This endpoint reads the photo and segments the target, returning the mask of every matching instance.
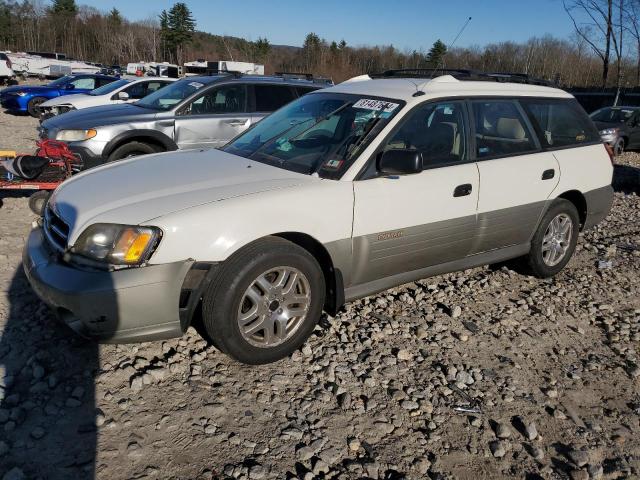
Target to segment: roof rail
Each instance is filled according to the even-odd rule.
[[[527,74],[521,73],[497,72],[487,72],[465,69],[436,69],[404,69],[388,70],[381,73],[369,74],[372,79],[389,78],[435,78],[445,75],[450,75],[461,81],[489,81],[519,83],[546,86],[557,86],[554,82],[533,77]]]
[[[291,80],[302,79],[310,81],[314,83],[329,84],[333,84],[333,80],[329,78],[319,77],[314,77],[314,75],[310,73],[296,72],[275,72],[273,76],[278,76],[283,78],[285,80]]]

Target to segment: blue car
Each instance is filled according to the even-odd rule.
[[[0,105],[5,109],[12,112],[27,112],[32,116],[37,118],[39,114],[37,106],[46,101],[63,95],[87,93],[94,89],[115,81],[119,77],[93,74],[79,74],[61,77],[44,86],[29,86],[25,85],[8,87],[0,91]]]

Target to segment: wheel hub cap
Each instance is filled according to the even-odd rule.
[[[244,339],[252,345],[263,348],[270,348],[281,344],[290,339],[304,322],[310,306],[311,296],[309,281],[303,273],[292,267],[277,267],[263,273],[253,280],[244,293],[238,309],[237,321],[240,332]]]
[[[552,267],[557,265],[565,258],[571,242],[573,233],[573,224],[571,219],[567,214],[561,213],[552,219],[548,226],[544,236],[542,244],[542,255],[544,263],[548,266]]]

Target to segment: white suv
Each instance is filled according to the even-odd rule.
[[[220,349],[241,362],[257,364],[278,360],[298,348],[312,332],[323,310],[335,315],[344,303],[423,277],[521,257],[529,272],[540,277],[554,276],[566,265],[574,251],[580,230],[593,226],[607,215],[612,203],[612,162],[592,122],[572,96],[561,90],[527,83],[523,79],[461,72],[429,78],[428,72],[394,72],[375,78],[361,78],[306,95],[274,113],[219,150],[192,150],[151,155],[122,161],[83,173],[60,185],[51,198],[41,227],[32,230],[24,252],[24,267],[34,289],[78,333],[107,342],[145,341],[181,335],[195,318],[201,318],[205,332]]]

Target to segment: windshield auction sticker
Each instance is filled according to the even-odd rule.
[[[390,113],[394,111],[400,104],[378,100],[370,99],[359,99],[352,107],[358,109],[363,109],[377,111],[382,111],[386,113]]]
[[[193,81],[195,82],[190,82],[189,85],[197,89],[201,88],[201,87],[205,85],[199,82],[197,82]]]

